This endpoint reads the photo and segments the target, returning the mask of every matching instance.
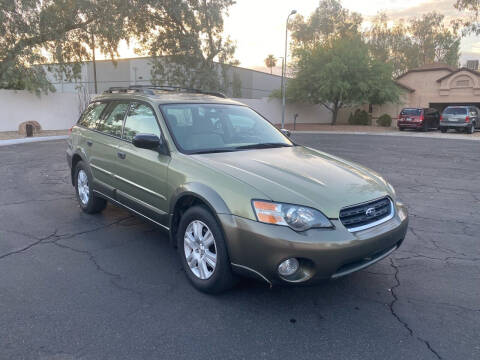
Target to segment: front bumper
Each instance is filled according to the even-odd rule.
[[[403,205],[397,204],[394,218],[373,228],[352,233],[347,230],[339,220],[333,220],[334,229],[311,229],[307,231],[298,233],[288,227],[266,224],[235,216],[222,214],[218,215],[224,229],[232,267],[237,272],[254,275],[271,283],[306,283],[339,277],[362,269],[382,259],[398,248],[404,239],[408,224],[408,217],[406,209]],[[289,257],[296,257],[300,263],[300,269],[292,277],[284,278],[277,273],[277,268],[280,263]]]

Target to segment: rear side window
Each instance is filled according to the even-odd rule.
[[[97,130],[109,135],[117,137],[121,137],[122,133],[123,122],[124,118],[129,106],[129,103],[113,103],[112,108],[109,114],[103,119],[99,122],[97,126]]]
[[[420,116],[422,111],[422,109],[404,109],[401,111],[401,115],[412,116]]]
[[[455,107],[452,107],[445,109],[444,114],[451,115],[467,115],[467,109],[465,108]]]
[[[125,121],[125,125],[124,129],[123,138],[128,141],[132,141],[136,134],[152,134],[156,135],[160,138],[160,131],[153,109],[149,106],[145,104],[133,102],[131,106]]]
[[[96,102],[91,104],[83,114],[78,123],[78,125],[82,126],[86,128],[91,128],[89,129],[95,128],[95,124],[97,119],[98,119],[105,108],[107,104],[105,103],[100,102]]]

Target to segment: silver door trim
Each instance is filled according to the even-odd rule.
[[[142,190],[160,198],[164,200],[167,200],[166,197],[149,189],[134,182],[124,178],[115,174],[113,174],[113,177],[126,183],[136,187]]]

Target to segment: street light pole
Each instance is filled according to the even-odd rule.
[[[288,23],[290,16],[296,14],[297,12],[296,10],[292,10],[288,16],[286,21],[285,42],[285,54],[282,69],[282,128],[284,128],[285,124],[285,117],[286,97],[286,81],[287,59],[288,37]]]

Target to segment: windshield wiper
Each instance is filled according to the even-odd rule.
[[[257,149],[270,148],[287,147],[291,147],[292,145],[284,143],[276,143],[272,142],[270,143],[263,143],[244,145],[235,147],[235,149],[240,149],[238,150],[245,149]]]

